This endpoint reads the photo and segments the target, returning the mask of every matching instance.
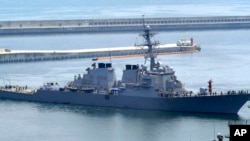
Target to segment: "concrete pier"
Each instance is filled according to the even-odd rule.
[[[114,58],[129,57],[133,57],[140,56],[144,55],[147,51],[147,47],[119,47],[115,48],[105,48],[93,49],[71,50],[8,50],[2,49],[2,53],[0,50],[0,64],[11,63],[19,63],[26,62],[43,61],[62,60],[69,59],[84,58],[105,59]],[[187,44],[163,44],[165,45],[160,45],[156,47],[155,52],[155,54],[159,55],[168,54],[187,53],[191,53],[200,51],[200,46],[196,44],[191,44],[193,45]]]
[[[128,19],[95,19],[73,20],[45,20],[23,21],[0,21],[0,35],[19,34],[39,34],[44,33],[48,34],[55,33],[71,33],[106,32],[117,32],[142,31],[142,18],[135,18],[131,19],[127,18]],[[216,17],[187,17],[165,18],[145,18],[145,24],[150,25],[152,29],[160,31],[183,30],[195,30],[218,29],[231,29],[246,28],[250,28],[250,16],[218,16]]]

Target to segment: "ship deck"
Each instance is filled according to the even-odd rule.
[[[34,94],[36,90],[26,87],[28,86],[21,87],[23,86],[3,86],[5,87],[0,87],[0,90],[5,91],[17,93],[24,94],[30,94],[30,95]]]
[[[214,97],[218,96],[235,95],[241,95],[250,94],[250,91],[248,90],[237,90],[239,91],[233,90],[229,90],[231,91],[221,92],[214,92],[210,94],[209,93],[203,94],[190,92],[185,94],[176,95],[166,94],[158,94],[159,97],[166,98],[175,98],[192,97]],[[36,93],[39,89],[33,89],[26,86],[19,86],[17,85],[13,86],[7,85],[5,86],[0,86],[0,91],[4,91],[11,92],[18,94],[25,94],[32,95]],[[100,95],[109,95],[108,93],[102,94],[104,93],[100,93]],[[73,91],[76,92],[83,93],[85,92],[78,90],[80,91]],[[70,90],[69,90],[68,91],[67,89],[62,91],[66,92],[70,92]],[[44,90],[47,91],[54,91],[52,90]],[[92,94],[96,94],[98,93],[94,93]]]

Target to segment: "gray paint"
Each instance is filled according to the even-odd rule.
[[[89,94],[77,92],[69,92],[51,91],[47,91],[39,90],[36,94],[32,95],[24,94],[19,94],[11,92],[8,92],[0,90],[0,98],[7,99],[37,102],[59,103],[66,104],[75,104],[79,105],[100,106],[111,107],[124,108],[143,109],[152,110],[173,111],[192,112],[215,113],[233,114],[237,114],[240,109],[250,98],[250,94],[241,94],[218,96],[201,96],[168,98],[159,96],[157,97],[128,96],[116,95],[109,95],[108,99],[107,95],[95,94]]]

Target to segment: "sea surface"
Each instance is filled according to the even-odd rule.
[[[229,133],[228,121],[241,121],[250,120],[250,109],[246,107],[250,102],[246,103],[237,115],[222,115],[187,113],[175,113],[126,109],[81,106],[58,104],[47,104],[6,100],[0,100],[0,140],[41,141],[45,140],[54,141],[77,141],[81,140],[92,141],[141,141],[201,141],[211,141],[218,132],[224,135]],[[137,18],[144,14],[148,17],[175,17],[239,15],[248,15],[250,11],[250,2],[246,0],[237,1],[233,0],[191,0],[187,1],[177,0],[142,0],[138,1],[128,0],[119,1],[113,0],[108,1],[88,0],[73,0],[69,1],[55,0],[51,1],[47,0],[40,1],[36,0],[0,0],[0,21],[12,20],[69,19],[114,18],[123,18],[130,17]],[[214,91],[241,90],[250,90],[250,49],[249,45],[250,29],[224,30],[159,32],[154,38],[162,43],[174,43],[181,38],[194,38],[194,42],[201,45],[201,53],[158,56],[159,61],[170,66],[174,69],[178,79],[184,83],[186,89],[198,92],[200,87],[207,87],[208,80],[212,79]],[[101,48],[131,46],[142,41],[137,32],[133,33],[84,34],[24,35],[0,36],[0,48],[8,48],[14,50],[39,50]],[[73,60],[5,64],[0,64],[0,85],[27,85],[34,88],[39,88],[44,82],[57,82],[63,86],[73,79],[75,75],[86,73],[85,69],[93,63],[91,59],[77,59]],[[133,64],[144,63],[144,57],[103,60],[107,62],[112,62],[119,80],[126,64]]]

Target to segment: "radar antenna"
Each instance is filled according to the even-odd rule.
[[[139,45],[140,46],[146,46],[148,47],[148,51],[146,52],[145,61],[146,63],[146,59],[149,58],[150,58],[150,71],[152,71],[156,64],[155,61],[156,56],[154,55],[153,50],[153,46],[155,46],[159,45],[159,42],[155,41],[156,42],[152,42],[151,39],[156,33],[151,32],[150,26],[149,25],[145,25],[145,22],[144,15],[142,15],[143,31],[144,32],[139,35],[142,36],[145,40],[145,44]]]

